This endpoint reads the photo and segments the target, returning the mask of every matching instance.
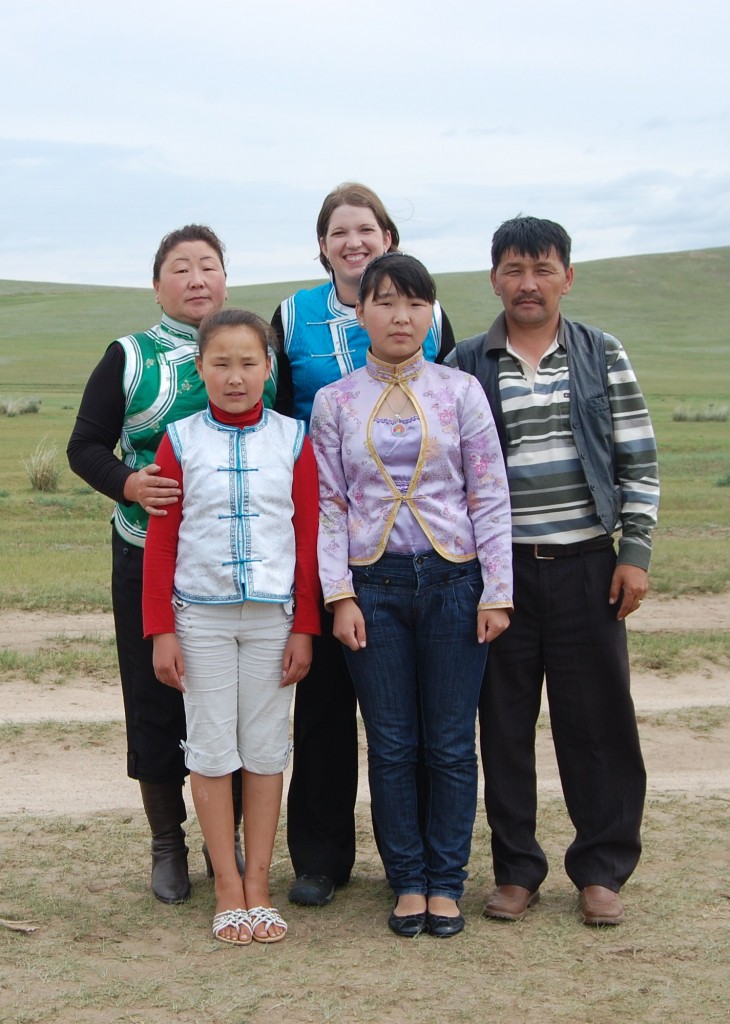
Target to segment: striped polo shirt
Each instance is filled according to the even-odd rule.
[[[556,339],[542,358],[533,375],[509,346],[499,356],[499,385],[508,444],[506,458],[512,506],[513,541],[517,544],[570,544],[604,535],[571,432],[568,359],[565,347]],[[616,474],[622,489],[622,519],[615,526],[622,529],[622,542],[645,548],[646,564],[651,546],[650,533],[656,523],[659,491],[653,442],[653,432],[645,402],[631,366],[619,341],[604,333],[608,379],[608,398],[613,422]]]

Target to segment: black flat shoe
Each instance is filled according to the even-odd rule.
[[[388,925],[395,934],[401,937],[414,938],[423,933],[427,930],[426,920],[428,914],[425,912],[401,916],[397,916],[394,911],[389,915]]]
[[[465,926],[465,921],[462,914],[452,917],[433,914],[427,911],[426,918],[426,928],[430,935],[439,938],[445,938],[454,936],[464,930]]]
[[[331,902],[335,893],[335,882],[332,878],[322,875],[315,875],[303,874],[298,876],[290,889],[288,896],[289,901],[295,904],[305,906],[325,906]]]

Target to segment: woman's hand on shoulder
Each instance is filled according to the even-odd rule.
[[[181,493],[178,481],[160,476],[160,468],[157,464],[153,463],[129,475],[125,483],[124,490],[124,497],[126,501],[139,503],[147,513],[153,516],[163,516],[167,514],[164,507],[177,502]]]
[[[285,649],[282,661],[282,679],[281,686],[285,687],[297,683],[308,674],[312,659],[312,637],[308,634],[291,632],[289,636]]]
[[[153,636],[153,668],[157,679],[163,684],[184,692],[184,675],[185,671],[182,651],[175,633],[162,633]]]
[[[356,651],[366,646],[366,633],[364,617],[357,603],[354,598],[345,598],[334,602],[334,622],[333,635],[350,649]]]
[[[510,621],[508,610],[503,608],[498,609],[483,609],[478,611],[477,628],[477,637],[479,643],[488,643],[494,640],[509,627]]]

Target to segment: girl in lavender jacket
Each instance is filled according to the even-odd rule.
[[[457,903],[463,892],[477,798],[475,716],[489,642],[508,627],[512,588],[510,509],[504,465],[490,409],[478,381],[466,374],[425,361],[421,347],[431,322],[436,285],[424,267],[413,257],[391,252],[372,261],[362,276],[357,314],[371,341],[366,366],[317,392],[310,426],[320,477],[320,527],[318,552],[325,602],[335,615],[334,633],[343,644],[367,731],[371,797],[381,856],[397,901],[388,923],[396,934],[411,937],[426,931],[440,938],[456,935],[465,925]],[[419,816],[416,779],[420,716],[428,787],[426,813]]]

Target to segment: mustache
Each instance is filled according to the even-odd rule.
[[[544,300],[541,296],[537,295],[523,295],[518,296],[514,299],[515,304],[520,304],[528,302],[532,303],[536,303],[544,305]]]

